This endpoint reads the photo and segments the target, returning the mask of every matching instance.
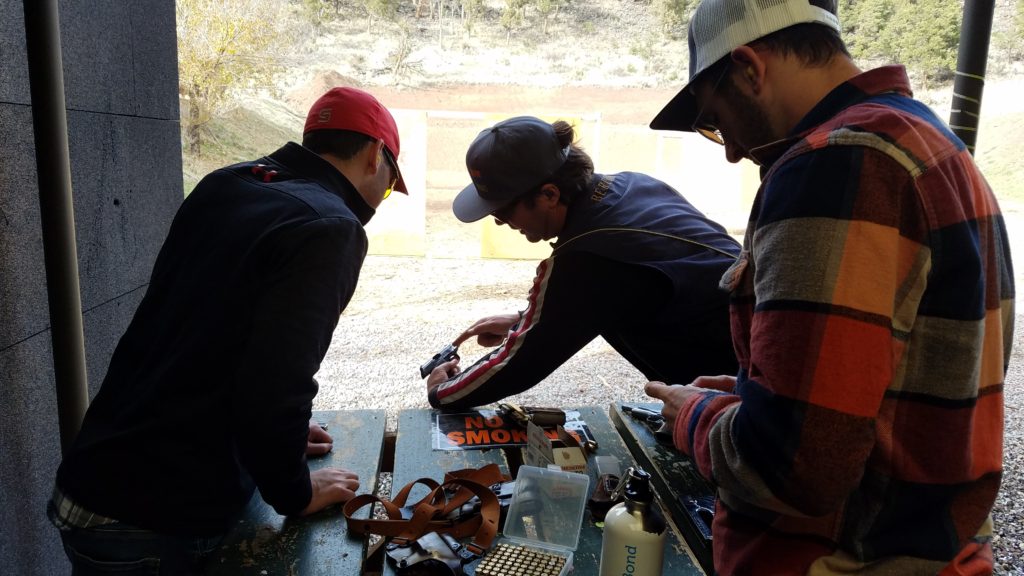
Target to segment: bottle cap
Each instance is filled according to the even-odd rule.
[[[620,482],[618,487],[613,494],[613,500],[617,500],[621,496],[628,500],[640,503],[649,503],[653,501],[653,494],[651,490],[650,483],[651,475],[636,465],[627,469],[625,474],[625,478]]]

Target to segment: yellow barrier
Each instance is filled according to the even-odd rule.
[[[491,217],[470,225],[457,221],[451,212],[451,200],[469,180],[465,172],[465,152],[474,137],[482,130],[515,114],[410,110],[392,110],[400,130],[402,145],[399,163],[410,190],[410,195],[393,194],[381,207],[367,227],[371,254],[472,258],[543,259],[551,253],[548,242],[530,243],[520,234],[504,226],[497,226]],[[652,131],[646,126],[602,124],[600,115],[539,115],[546,121],[565,120],[574,124],[579,145],[593,158],[597,171],[605,174],[626,171],[643,172],[667,182],[678,190],[700,210],[735,234],[742,234],[759,178],[757,167],[746,161],[734,165],[726,162],[723,149],[707,142],[696,134]]]

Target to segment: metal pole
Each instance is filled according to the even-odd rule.
[[[995,0],[967,0],[964,4],[964,8],[957,62],[957,69],[954,82],[950,121],[950,127],[965,144],[970,153],[974,155],[980,117],[980,112],[994,10]]]
[[[62,64],[59,17],[57,0],[23,0],[39,193],[55,378],[62,450],[67,451],[77,434],[88,403],[88,394],[83,325],[79,283]]]

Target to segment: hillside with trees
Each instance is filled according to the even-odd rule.
[[[461,87],[468,91],[512,92],[525,87],[627,88],[676,89],[687,80],[686,27],[697,0],[177,0],[181,110],[187,185],[208,168],[225,161],[267,151],[265,144],[275,145],[290,130],[272,117],[288,108],[287,93],[310,83],[345,84],[398,91]],[[951,90],[964,0],[838,0],[844,35],[852,54],[864,66],[897,61],[909,67],[916,91]],[[990,80],[1020,74],[1024,66],[1024,0],[997,0],[988,71]],[[228,134],[224,129],[234,116],[259,114],[267,125],[245,134]],[[262,102],[258,113],[249,105],[256,97]]]

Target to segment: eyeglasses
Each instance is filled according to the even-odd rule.
[[[720,145],[724,145],[724,139],[719,128],[716,127],[713,122],[703,122],[703,116],[708,103],[713,99],[722,81],[730,67],[727,63],[723,68],[713,85],[711,91],[701,107],[691,128],[696,132],[708,139]]]
[[[523,197],[521,196],[491,213],[492,217],[495,218],[498,224],[506,224],[515,212],[517,206]]]
[[[392,178],[389,185],[383,195],[383,199],[387,199],[390,195],[397,184],[399,176],[399,172],[397,164],[395,160],[386,146],[382,146],[382,152],[390,167]]]
[[[491,216],[496,219],[498,225],[507,224],[516,211],[518,205],[525,199],[534,197],[539,194],[545,184],[543,183],[535,188],[525,193],[518,196],[512,201],[491,213]]]

